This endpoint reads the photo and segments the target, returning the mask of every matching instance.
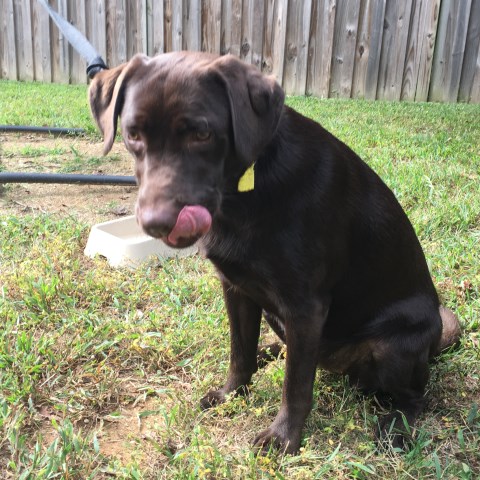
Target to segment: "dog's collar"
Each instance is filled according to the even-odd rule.
[[[256,164],[252,164],[245,172],[238,182],[238,192],[244,192],[253,191],[254,189],[254,179],[255,181],[254,172],[254,165]]]

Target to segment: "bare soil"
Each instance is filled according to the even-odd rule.
[[[59,172],[111,174],[118,175],[133,175],[133,160],[120,142],[115,143],[111,153],[106,157],[102,157],[102,144],[85,138],[65,136],[55,138],[49,135],[0,133],[0,171],[25,172]],[[36,211],[74,216],[84,222],[93,224],[120,216],[133,214],[137,188],[120,186],[45,184],[15,184],[0,184],[0,214],[22,214]]]

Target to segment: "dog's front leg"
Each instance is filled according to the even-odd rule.
[[[262,310],[254,301],[237,290],[226,280],[222,280],[224,297],[230,324],[230,363],[227,381],[221,389],[208,392],[206,396],[202,398],[200,404],[203,409],[209,408],[225,401],[225,396],[231,392],[246,393],[253,374],[257,369],[257,348],[259,339]]]
[[[285,327],[287,351],[286,356],[286,368],[281,407],[272,425],[257,436],[254,441],[256,447],[265,449],[272,445],[286,453],[296,453],[300,447],[301,435],[305,420],[311,410],[313,394],[313,386],[318,358],[318,350],[324,323],[329,308],[322,304],[311,317],[286,320]]]

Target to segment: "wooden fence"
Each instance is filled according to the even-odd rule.
[[[127,60],[138,51],[153,55],[163,52],[185,49],[234,54],[275,76],[288,93],[316,95],[322,97],[345,97],[395,100],[480,102],[480,0],[49,0],[55,9],[87,36],[109,65],[114,66]],[[85,62],[72,50],[37,0],[0,0],[0,77],[10,79],[81,83],[86,82]]]

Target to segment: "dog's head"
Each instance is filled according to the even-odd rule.
[[[138,222],[147,233],[163,240],[169,245],[181,248],[192,244],[209,230],[214,216],[220,204],[222,193],[236,188],[240,178],[274,136],[282,111],[284,98],[283,91],[273,78],[264,76],[256,69],[231,56],[220,57],[203,53],[174,52],[151,58],[138,54],[129,62],[113,69],[98,73],[91,84],[89,95],[93,116],[104,136],[104,154],[111,150],[116,132],[118,118],[121,117],[121,130],[126,147],[135,159],[139,192],[136,211]]]

